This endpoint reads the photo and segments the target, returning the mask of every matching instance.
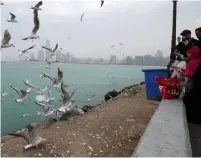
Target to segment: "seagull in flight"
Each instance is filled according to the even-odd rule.
[[[35,101],[35,103],[43,108],[43,114],[39,113],[41,114],[38,113],[38,115],[42,115],[42,116],[46,117],[47,120],[48,116],[52,115],[55,110],[54,108],[53,110],[53,107],[49,105],[46,105],[42,103]]]
[[[120,42],[119,44],[123,46],[122,42],[121,44]]]
[[[19,103],[23,104],[25,100],[26,99],[30,100],[28,97],[28,92],[23,90],[20,90],[12,86],[10,86],[12,89],[16,91],[16,93],[21,97],[19,99],[15,99],[16,102]]]
[[[62,92],[61,96],[63,100],[62,99],[62,104],[63,102],[64,106],[67,106],[71,100],[71,99],[74,94],[76,90],[76,89],[72,92],[70,96],[69,95],[67,91],[66,90],[65,84],[62,82],[61,85],[61,92]]]
[[[111,48],[112,48],[116,45],[112,45]]]
[[[32,39],[32,41],[35,39],[39,38],[40,40],[39,35],[36,34],[39,29],[40,25],[40,23],[38,15],[38,10],[35,10],[34,8],[33,14],[34,12],[34,17],[33,22],[34,20],[34,25],[35,25],[30,36],[22,39],[23,40],[27,40]]]
[[[40,87],[30,83],[29,82],[28,80],[23,80],[23,83],[27,86],[28,86],[29,89],[36,92],[37,93],[41,94],[42,96],[44,94],[49,90],[48,87],[45,87],[44,89]]]
[[[10,16],[11,14],[11,19],[6,21],[10,22],[18,22],[15,20],[16,16],[15,15],[9,12]]]
[[[36,147],[41,144],[45,142],[47,142],[47,140],[39,136],[38,135],[38,134],[36,130],[36,124],[34,123],[30,124],[29,123],[28,127],[29,128],[23,129],[20,131],[18,131],[10,133],[8,134],[11,135],[21,137],[23,137],[29,144],[24,146],[24,148],[25,150],[33,147]]]
[[[30,114],[24,114],[20,117],[31,116],[33,115]]]
[[[12,96],[12,94],[10,93],[8,93],[3,90],[2,91],[1,97],[2,96],[3,97],[8,96]]]
[[[34,45],[26,49],[22,50],[19,50],[18,48],[19,53],[19,57],[21,57],[23,54],[28,53],[28,50],[32,49],[37,45]]]
[[[4,32],[4,39],[3,37],[1,44],[2,42],[1,47],[1,48],[5,48],[14,47],[14,48],[16,47],[12,44],[9,44],[9,42],[11,38],[11,36],[8,30],[6,29]]]
[[[31,6],[31,9],[33,9],[37,11],[39,10],[43,10],[40,8],[39,7],[44,3],[42,1],[38,2],[35,6],[36,7]]]
[[[56,55],[56,51],[58,47],[58,43],[57,43],[54,49],[48,48],[44,46],[41,47],[49,51],[50,57],[51,58]]]
[[[82,22],[84,14],[84,12],[81,16],[81,19],[80,17],[81,22]]]
[[[102,7],[104,3],[104,0],[101,0],[101,6],[99,7]]]
[[[51,77],[50,75],[43,73],[42,74],[40,77],[42,77],[49,78],[53,83],[53,85],[52,86],[56,88],[60,88],[62,80],[63,80],[63,73],[60,69],[59,67],[58,70],[57,77]]]
[[[88,102],[89,101],[96,95],[94,94],[90,97],[86,94],[88,98]]]

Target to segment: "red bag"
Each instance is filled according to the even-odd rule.
[[[159,87],[161,95],[163,99],[174,99],[179,97],[182,90],[182,85],[181,87],[180,82],[179,80],[176,76],[170,79],[167,79],[159,77],[156,77],[156,81]]]

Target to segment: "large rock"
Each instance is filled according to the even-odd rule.
[[[89,110],[93,108],[93,106],[88,105],[84,105],[82,108],[82,109],[84,112],[88,112]]]
[[[109,91],[106,95],[105,93],[105,101],[106,101],[119,95],[120,93],[118,91],[114,90],[113,91]]]

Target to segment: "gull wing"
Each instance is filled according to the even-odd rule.
[[[37,138],[37,132],[35,126],[37,126],[33,123],[34,124],[29,124],[28,127],[28,132],[30,139],[31,143],[32,142]]]
[[[42,76],[46,78],[48,78],[52,81],[55,82],[55,78],[50,76],[51,75],[46,74],[42,72]]]
[[[9,133],[9,135],[17,136],[18,137],[23,137],[29,144],[30,142],[30,138],[28,133],[28,129],[23,129],[23,130]]]
[[[12,86],[10,86],[11,88],[15,90],[18,95],[21,96],[22,94],[21,90],[18,89]]]
[[[63,73],[58,67],[58,78],[61,80],[63,77]]]
[[[41,47],[51,52],[53,50],[50,48],[48,48],[44,46]]]
[[[30,88],[35,91],[43,93],[42,92],[43,89],[40,87],[27,82],[24,80],[23,79],[24,84]]]
[[[53,109],[52,108],[50,105],[46,105],[42,103],[40,103],[36,101],[35,102],[35,103],[43,108],[43,112],[46,113],[49,109]]]
[[[70,101],[76,90],[76,88],[71,94],[69,97],[68,93],[64,94],[64,100],[66,101]]]
[[[36,10],[34,10],[34,23],[35,25],[32,31],[32,34],[36,34],[39,29],[40,25],[40,24],[38,16],[38,11]]]
[[[38,8],[44,3],[41,1],[39,2],[35,5],[35,8]]]
[[[99,7],[102,7],[104,3],[104,0],[101,0],[101,6]]]
[[[80,17],[81,22],[82,22],[84,14],[84,12],[81,16],[81,19]]]
[[[14,20],[16,16],[13,14],[9,12],[9,13],[11,16],[11,20]]]
[[[36,45],[34,45],[30,47],[22,51],[26,51],[34,48]]]
[[[2,44],[8,44],[11,38],[11,36],[8,30],[6,29],[4,32],[4,37],[2,41]]]
[[[57,43],[53,51],[54,53],[56,51],[58,47],[58,43]]]

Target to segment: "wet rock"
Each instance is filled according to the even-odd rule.
[[[115,97],[119,95],[121,93],[115,90],[112,91],[109,91],[109,92],[105,94],[105,101],[110,100],[110,99]]]
[[[88,112],[89,110],[93,108],[93,106],[88,105],[84,105],[82,108],[82,109],[84,112]]]
[[[144,85],[145,83],[145,81],[142,81],[141,80],[140,85]]]

